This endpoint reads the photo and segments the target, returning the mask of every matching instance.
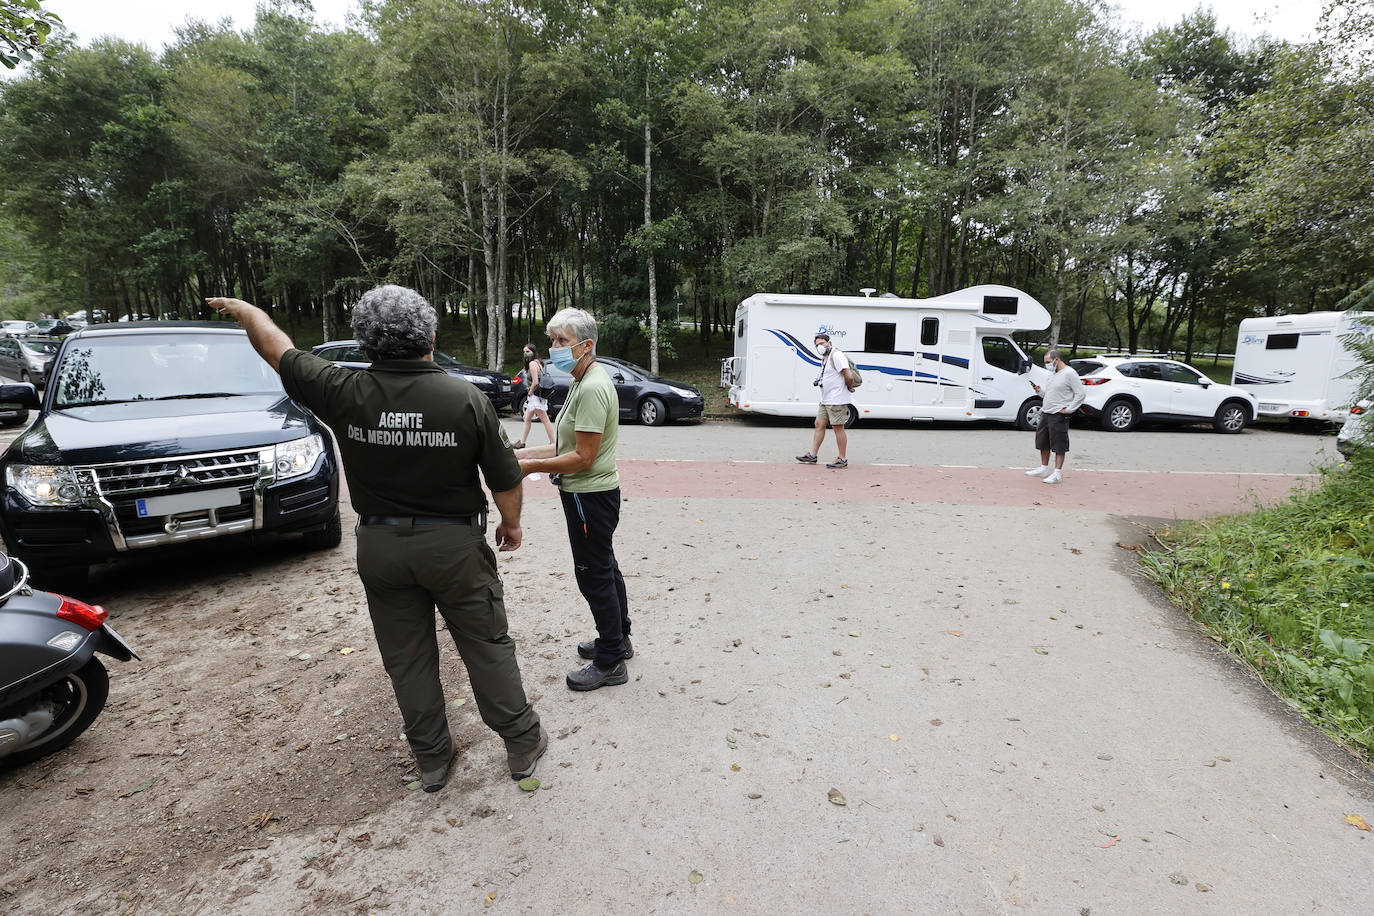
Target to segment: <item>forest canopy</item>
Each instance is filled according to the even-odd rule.
[[[54,26],[38,59],[0,88],[0,308],[9,316],[99,308],[122,314],[201,317],[205,295],[233,294],[270,307],[286,325],[337,331],[360,291],[383,281],[414,286],[449,316],[462,316],[489,365],[501,365],[512,322],[539,322],[564,305],[593,310],[613,348],[642,335],[669,348],[680,317],[705,337],[729,329],[735,302],[758,290],[929,296],[980,283],[1006,283],[1037,295],[1056,316],[1050,339],[1185,353],[1228,349],[1242,317],[1335,307],[1374,277],[1374,81],[1371,0],[1329,0],[1317,39],[1303,43],[1239,40],[1203,10],[1147,35],[1122,33],[1105,4],[1075,0],[724,0],[688,5],[664,2],[370,0],[350,30],[323,30],[305,4],[264,3],[251,30],[191,21],[162,52],[108,38],[80,47]]]

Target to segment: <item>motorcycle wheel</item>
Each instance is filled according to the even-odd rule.
[[[0,759],[0,765],[18,765],[30,762],[55,752],[69,745],[89,727],[105,706],[108,697],[109,679],[105,668],[98,658],[92,657],[87,663],[58,682],[44,689],[41,697],[58,701],[60,707],[51,727],[18,750]]]

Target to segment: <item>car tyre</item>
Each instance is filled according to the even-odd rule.
[[[846,419],[844,423],[844,428],[848,429],[854,427],[857,423],[859,419],[859,411],[851,402],[847,407]]]
[[[521,395],[512,406],[513,413],[515,418],[523,418],[528,401],[528,395]]]
[[[667,421],[667,410],[663,401],[657,397],[651,396],[640,402],[638,413],[639,419],[642,424],[648,426],[663,426]]]
[[[1229,401],[1222,404],[1218,410],[1213,420],[1214,429],[1219,433],[1234,434],[1242,432],[1249,421],[1249,411],[1245,406],[1235,401]]]
[[[1040,422],[1042,411],[1042,402],[1040,398],[1031,398],[1022,404],[1018,412],[1016,423],[1017,428],[1025,431],[1036,430]]]
[[[1139,419],[1139,409],[1131,402],[1124,399],[1116,399],[1108,403],[1103,409],[1101,416],[1101,425],[1104,430],[1116,432],[1126,432],[1134,428]]]
[[[342,528],[340,510],[336,507],[334,513],[321,529],[306,531],[303,535],[303,543],[306,549],[314,551],[323,550],[330,550],[338,546],[342,539]]]
[[[92,657],[80,668],[70,673],[60,682],[46,689],[45,693],[56,689],[64,695],[60,710],[52,726],[22,749],[1,759],[3,765],[19,765],[31,762],[68,746],[88,728],[103,709],[108,699],[109,682],[108,673],[99,659]]]

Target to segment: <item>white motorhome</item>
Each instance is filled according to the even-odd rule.
[[[730,403],[743,410],[779,416],[815,417],[820,391],[813,384],[822,361],[814,349],[814,336],[825,332],[863,373],[863,385],[853,394],[849,425],[861,418],[913,420],[1001,420],[1030,430],[1039,423],[1040,401],[1030,383],[1043,384],[1050,372],[1032,362],[1012,338],[1013,331],[1047,329],[1051,320],[1046,308],[1027,293],[1006,286],[981,285],[931,299],[758,293],[741,302],[736,310],[734,356],[722,360],[721,386],[729,389]]]
[[[1242,320],[1239,328],[1232,384],[1252,392],[1258,402],[1259,416],[1338,421],[1345,419],[1357,382],[1346,375],[1359,364],[1357,358],[1340,339],[1349,333],[1374,333],[1374,329],[1358,320],[1359,314],[1329,311]]]

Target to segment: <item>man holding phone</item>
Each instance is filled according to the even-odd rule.
[[[1028,476],[1043,478],[1042,483],[1057,484],[1062,481],[1062,470],[1069,447],[1069,420],[1085,400],[1084,386],[1077,372],[1063,361],[1059,349],[1050,349],[1045,356],[1045,367],[1054,373],[1043,390],[1033,380],[1029,382],[1042,399],[1042,411],[1035,435],[1035,443],[1040,455],[1040,465],[1026,472]],[[1051,451],[1055,457],[1055,464],[1052,470],[1049,463]]]
[[[836,460],[826,464],[827,469],[847,469],[847,436],[845,426],[855,384],[848,360],[841,351],[833,347],[829,334],[818,332],[813,341],[820,359],[820,373],[812,384],[822,389],[814,429],[813,442],[809,452],[795,457],[798,462],[815,465],[818,460],[818,454],[824,439],[827,425],[833,429],[838,453]]]

